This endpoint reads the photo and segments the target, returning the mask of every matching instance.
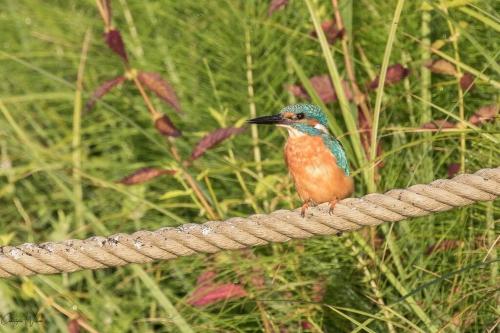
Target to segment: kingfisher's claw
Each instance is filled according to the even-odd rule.
[[[304,218],[305,216],[306,211],[309,206],[309,202],[307,201],[305,202],[304,202],[301,208],[301,217]]]
[[[337,200],[338,199],[335,199],[330,202],[329,213],[331,215],[333,215],[335,204],[336,206]]]

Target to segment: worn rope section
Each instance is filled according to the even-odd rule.
[[[413,217],[418,217],[471,204],[477,201],[491,201],[500,196],[500,167],[492,169],[483,169],[473,174],[462,174],[450,179],[440,179],[426,185],[415,185],[405,189],[395,189],[382,194],[369,194],[361,198],[350,198],[339,201],[331,215],[327,204],[309,208],[306,217],[302,218],[299,211],[280,210],[267,214],[258,214],[243,218],[233,218],[223,221],[212,221],[201,224],[185,224],[176,228],[168,227],[153,231],[139,231],[130,235],[121,233],[106,237],[95,236],[84,240],[70,240],[37,244],[26,243],[18,246],[0,246],[0,277],[24,276],[38,274],[48,274],[120,266],[132,263],[145,263],[157,260],[165,260],[197,253],[213,253],[224,250],[233,250],[275,242],[284,242],[294,239],[303,239],[318,235],[329,235],[356,230],[365,226],[373,226],[386,222],[394,222]]]

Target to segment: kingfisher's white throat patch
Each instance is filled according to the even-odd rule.
[[[288,130],[289,136],[290,137],[298,137],[302,136],[307,135],[307,134],[291,126],[282,124],[278,124],[277,126],[286,128]],[[324,133],[329,134],[328,129],[323,125],[319,123],[315,125],[314,128],[319,130]]]
[[[306,134],[292,127],[287,125],[280,124],[276,126],[287,128],[289,135],[289,137],[298,137],[306,135]]]

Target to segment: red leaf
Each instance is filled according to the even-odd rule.
[[[163,79],[158,73],[150,72],[139,72],[137,77],[141,83],[142,83],[149,89],[155,93],[159,98],[163,100],[172,107],[178,112],[182,111],[181,110],[180,104],[175,92],[168,82]]]
[[[125,77],[124,76],[120,76],[105,82],[94,91],[91,96],[87,102],[85,106],[85,111],[88,111],[92,109],[96,102],[115,87],[123,83],[125,79]]]
[[[322,22],[321,27],[325,34],[325,36],[327,40],[330,44],[332,44],[338,39],[342,38],[345,34],[345,30],[343,29],[338,29],[338,28],[334,20],[327,20],[327,21]],[[316,31],[312,31],[310,36],[317,37],[317,35]]]
[[[434,244],[430,245],[426,250],[426,254],[429,255],[436,252],[448,251],[456,248],[460,246],[462,242],[458,240],[454,240],[446,239]]]
[[[266,281],[265,276],[263,270],[258,267],[253,267],[252,272],[249,277],[249,281],[252,286],[257,289],[261,289],[265,287],[265,283]]]
[[[309,321],[305,320],[306,321],[301,321],[301,325],[302,329],[307,330],[312,330],[314,327]]]
[[[336,101],[338,99],[332,83],[328,74],[321,75],[310,77],[310,82],[313,88],[324,103],[328,103]],[[303,87],[299,85],[292,85],[287,88],[298,98],[310,99]],[[342,81],[342,86],[347,99],[352,101],[353,95],[348,82],[343,80]]]
[[[268,8],[268,15],[270,16],[275,12],[282,9],[288,4],[289,0],[272,0]]]
[[[448,165],[448,171],[447,169],[448,177],[448,178],[452,178],[460,171],[461,165],[458,163],[452,163]]]
[[[190,297],[187,302],[191,305],[197,307],[201,307],[223,301],[233,298],[237,298],[246,297],[248,294],[241,285],[229,283],[228,284],[210,285],[204,285],[198,288],[194,291]]]
[[[105,40],[109,48],[115,52],[118,56],[120,56],[125,63],[128,63],[128,58],[123,40],[119,31],[115,29],[114,29],[107,31],[105,34]]]
[[[178,137],[182,135],[181,131],[175,127],[175,126],[167,115],[162,115],[154,121],[154,125],[156,129],[157,129],[159,133],[167,137]]]
[[[386,85],[391,85],[399,82],[409,75],[409,69],[405,67],[400,64],[395,64],[390,66],[389,66],[387,70],[385,82]],[[378,76],[369,84],[369,88],[373,90],[377,88],[379,84],[379,76]]]
[[[143,183],[153,179],[162,175],[168,174],[172,175],[177,171],[173,170],[167,170],[158,168],[146,167],[141,169],[140,169],[118,181],[120,183],[127,185],[133,185]]]
[[[468,73],[464,73],[460,80],[460,86],[463,91],[470,91],[474,88],[474,84],[475,78],[472,74]]]
[[[321,75],[319,76],[315,76],[310,78],[310,82],[314,89],[317,93],[321,100],[326,103],[332,102],[336,100],[337,98],[333,85],[328,75]]]
[[[78,322],[78,319],[73,319],[69,321],[67,325],[68,333],[79,333],[80,331],[80,326]]]
[[[439,59],[434,61],[430,60],[425,66],[430,69],[433,73],[448,75],[455,76],[457,75],[457,72],[455,66],[447,61],[442,59]]]
[[[400,64],[394,64],[396,65],[389,66],[387,70],[386,80],[386,84],[392,84],[396,83],[400,81],[409,75],[409,69],[405,67]]]
[[[314,283],[312,287],[312,291],[311,300],[314,302],[322,302],[326,293],[327,286],[326,283],[325,279],[321,278],[319,280]]]
[[[199,275],[197,279],[197,285],[199,286],[209,284],[213,282],[215,278],[217,273],[215,271],[211,270],[206,270]]]
[[[479,109],[469,118],[469,122],[475,125],[478,125],[492,120],[498,115],[499,111],[499,105],[491,104],[493,105],[490,105],[484,106]]]
[[[246,128],[242,127],[236,128],[238,127],[229,127],[227,128],[220,128],[206,135],[200,140],[192,151],[190,159],[194,160],[202,156],[205,152],[233,135],[242,133]]]
[[[303,87],[299,85],[288,85],[287,90],[289,91],[295,96],[299,98],[305,99],[309,99],[309,97],[307,94],[307,93]]]
[[[451,128],[455,128],[456,126],[457,125],[446,120],[433,120],[435,121],[428,122],[422,125],[421,128],[424,129],[431,129],[433,130]]]

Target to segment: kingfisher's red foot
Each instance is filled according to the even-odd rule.
[[[303,217],[304,219],[306,211],[309,206],[309,201],[305,201],[307,202],[304,202],[301,208],[301,217]]]
[[[331,215],[333,214],[334,208],[338,201],[336,197],[335,199],[330,202],[329,213]]]

